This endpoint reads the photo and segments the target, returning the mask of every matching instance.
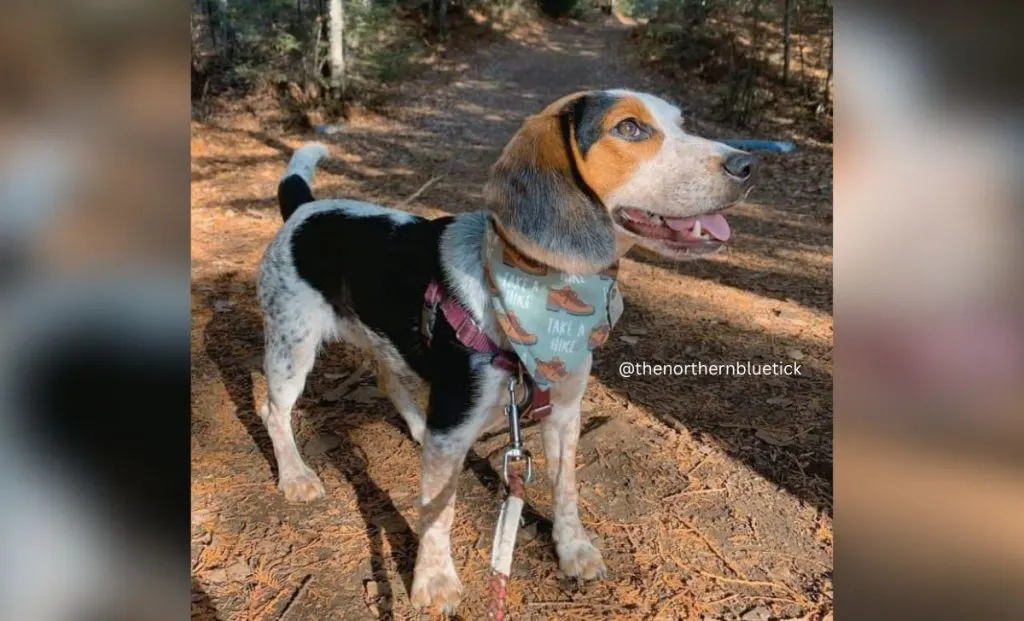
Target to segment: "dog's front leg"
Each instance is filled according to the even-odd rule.
[[[453,521],[457,482],[468,447],[450,445],[442,435],[428,430],[423,442],[421,469],[420,542],[416,560],[411,600],[414,607],[423,608],[433,605],[438,606],[448,615],[453,615],[462,595],[462,586],[454,567],[450,545],[450,531]]]
[[[440,608],[445,614],[452,615],[461,599],[462,589],[451,555],[450,532],[453,521],[457,482],[467,453],[486,422],[501,412],[498,402],[499,391],[508,374],[485,368],[473,380],[446,386],[436,384],[432,387],[426,432],[423,437],[421,464],[421,497],[419,529],[420,538],[410,600],[417,610],[432,606]],[[469,408],[453,407],[453,403],[464,401],[467,391],[476,396]],[[463,412],[453,416],[452,411]]]
[[[554,386],[551,391],[552,414],[543,422],[544,449],[548,465],[548,474],[554,486],[554,501],[553,536],[562,571],[569,576],[587,580],[602,577],[606,571],[600,551],[591,542],[579,518],[578,495],[575,478],[576,460],[576,449],[580,432],[580,404],[588,381],[592,357],[588,357],[571,375]]]

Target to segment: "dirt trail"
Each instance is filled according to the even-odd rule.
[[[516,557],[510,600],[517,619],[817,619],[831,607],[832,504],[831,495],[831,158],[827,147],[790,135],[801,147],[797,154],[767,158],[761,187],[729,217],[736,234],[729,252],[705,261],[677,264],[633,255],[622,262],[621,278],[627,309],[608,346],[601,349],[587,395],[578,471],[583,522],[596,533],[611,572],[609,579],[580,587],[560,575],[550,537],[550,493],[544,476],[528,490],[532,507]],[[252,405],[265,391],[259,368],[263,337],[252,281],[260,255],[280,223],[273,192],[291,149],[310,137],[275,133],[259,115],[241,114],[192,125],[193,331],[192,467],[193,471],[193,618],[203,619],[292,619],[412,618],[407,596],[416,547],[417,450],[389,403],[374,391],[372,373],[353,379],[353,392],[342,394],[338,387],[360,367],[359,355],[341,345],[321,356],[296,410],[296,431],[303,453],[324,480],[329,497],[310,505],[288,505],[276,490],[272,450]],[[687,100],[686,85],[666,84],[631,61],[625,31],[617,24],[547,25],[496,37],[468,51],[452,50],[443,64],[396,88],[384,114],[362,114],[332,139],[332,159],[316,179],[317,196],[348,196],[395,206],[439,172],[447,174],[410,204],[408,210],[428,216],[478,209],[487,169],[524,117],[566,93],[585,88],[631,87]],[[466,590],[461,619],[485,619],[485,571],[499,494],[494,456],[505,440],[500,434],[478,443],[459,482],[459,501],[452,539],[455,561]],[[800,362],[800,377],[621,377],[616,367],[623,361],[658,363]],[[539,447],[537,429],[529,429],[525,441]],[[721,136],[721,129],[703,122],[700,129]]]

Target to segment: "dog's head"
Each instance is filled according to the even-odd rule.
[[[716,213],[741,201],[750,188],[754,161],[749,154],[684,132],[680,109],[653,95],[616,90],[577,93],[556,101],[539,114],[527,118],[494,165],[486,192],[489,207],[506,237],[523,252],[541,262],[571,273],[595,273],[613,262],[633,245],[639,245],[670,258],[679,259],[703,255],[720,248],[731,234],[724,217]]]

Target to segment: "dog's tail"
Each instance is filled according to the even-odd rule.
[[[287,168],[279,183],[278,190],[278,200],[282,216],[285,221],[302,205],[315,200],[311,188],[317,163],[329,153],[327,148],[324,144],[314,142],[303,145],[294,152]]]

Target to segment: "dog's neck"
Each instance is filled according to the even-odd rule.
[[[616,248],[614,261],[608,264],[596,264],[579,258],[553,253],[542,248],[522,235],[503,226],[498,218],[493,213],[488,213],[488,223],[484,233],[484,246],[487,246],[487,229],[492,229],[504,244],[530,260],[554,270],[568,274],[585,276],[598,273],[618,264],[619,260],[636,244],[632,239],[620,232],[616,231]]]

